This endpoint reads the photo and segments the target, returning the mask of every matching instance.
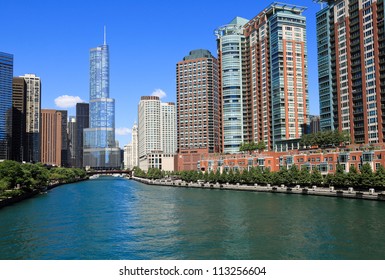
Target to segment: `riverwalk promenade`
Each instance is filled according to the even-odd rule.
[[[356,191],[352,188],[345,190],[336,190],[332,187],[327,188],[314,186],[310,187],[301,187],[298,185],[294,187],[289,187],[284,185],[278,186],[272,186],[270,185],[264,186],[256,184],[254,185],[230,184],[226,183],[226,184],[201,183],[187,182],[180,180],[172,180],[158,179],[154,180],[150,179],[135,177],[131,178],[139,182],[151,185],[155,185],[175,187],[194,188],[208,189],[229,190],[239,191],[260,192],[307,195],[323,196],[356,199],[374,200],[385,201],[385,192],[375,192],[373,188],[368,191]]]

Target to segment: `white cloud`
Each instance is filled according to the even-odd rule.
[[[121,128],[116,128],[115,130],[115,134],[117,135],[124,136],[122,135],[127,135],[131,133],[131,129],[130,128],[126,128],[125,127]]]
[[[152,94],[152,96],[157,96],[161,99],[165,97],[166,97],[166,93],[162,90],[160,89],[156,89]]]
[[[80,103],[85,102],[79,96],[75,96],[63,95],[58,97],[54,100],[57,107],[62,108],[72,108],[76,106],[76,103]]]

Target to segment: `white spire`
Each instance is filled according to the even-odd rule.
[[[106,45],[106,26],[104,26],[104,45]]]

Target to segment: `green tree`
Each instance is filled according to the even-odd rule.
[[[215,173],[215,176],[214,183],[220,183],[221,178],[221,174],[219,168],[218,168]]]
[[[360,173],[361,171],[360,182],[361,186],[365,188],[368,188],[373,186],[374,179],[374,175],[371,167],[369,163],[365,163],[361,168]]]
[[[8,181],[11,188],[15,187],[18,183],[22,183],[21,178],[23,178],[24,173],[20,163],[14,161],[8,160],[6,160],[0,163],[0,178],[4,179],[4,180]]]
[[[310,179],[312,185],[321,186],[323,183],[323,177],[320,171],[316,168],[315,170],[314,168],[311,174]]]
[[[304,168],[300,170],[299,175],[298,183],[302,186],[309,186],[311,182],[311,175],[308,169],[306,168]]]
[[[253,151],[257,149],[257,143],[256,145],[254,141],[247,143],[241,143],[239,150],[242,152],[247,152],[251,153]]]
[[[233,180],[233,184],[241,183],[241,175],[239,169],[236,169],[234,172]]]
[[[333,185],[336,187],[340,188],[346,186],[346,182],[347,180],[345,172],[343,166],[339,164],[337,164],[336,169],[336,171],[334,175],[333,181]]]
[[[273,173],[272,182],[275,185],[279,185],[283,184],[287,185],[291,183],[292,181],[290,178],[289,172],[287,168],[284,166],[282,167],[281,167],[279,171]]]
[[[262,174],[260,183],[263,184],[272,184],[272,176],[273,172],[272,172],[267,168],[263,169],[261,174]]]
[[[248,169],[244,169],[241,175],[241,182],[245,184],[249,184],[253,182],[252,174],[251,173]]]
[[[299,183],[300,176],[300,172],[298,168],[294,163],[289,169],[287,174],[285,174],[286,180],[286,184],[289,185],[295,185]]]
[[[203,179],[206,183],[209,182],[209,173],[207,170],[204,174]]]
[[[346,178],[347,182],[346,182],[349,187],[355,187],[359,185],[360,181],[360,175],[354,165],[350,167],[348,175]]]
[[[208,180],[210,183],[215,183],[216,177],[215,179],[215,174],[212,169],[209,173]]]
[[[223,171],[220,177],[219,182],[219,183],[223,184],[228,182],[228,179],[227,172]]]
[[[330,186],[334,186],[334,174],[329,173],[325,176],[324,181],[325,185]]]
[[[260,152],[261,152],[266,149],[267,146],[266,145],[264,141],[259,141],[256,146],[256,149]]]
[[[233,169],[230,169],[227,175],[227,182],[231,184],[233,184],[235,180],[234,177],[235,177],[234,174]]]
[[[385,169],[381,164],[377,169],[375,173],[374,180],[375,181],[374,185],[382,189],[384,189],[385,187]]]

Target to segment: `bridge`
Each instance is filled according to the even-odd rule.
[[[125,174],[131,176],[132,176],[132,170],[88,170],[90,171],[86,171],[87,175],[97,175],[95,174],[101,175],[120,174]]]

